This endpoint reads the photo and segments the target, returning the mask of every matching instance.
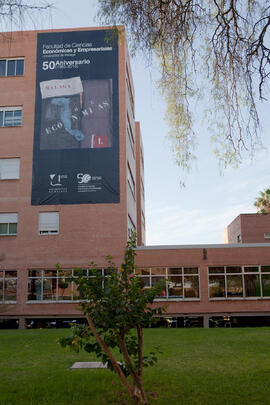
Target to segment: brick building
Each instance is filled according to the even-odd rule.
[[[91,259],[101,268],[105,266],[105,255],[112,255],[117,266],[121,263],[129,232],[136,229],[138,237],[137,260],[138,271],[145,289],[161,278],[167,279],[166,287],[157,301],[168,303],[166,318],[177,320],[180,327],[186,319],[197,319],[207,327],[211,318],[253,316],[270,317],[270,245],[263,240],[254,240],[238,244],[186,246],[145,246],[144,177],[144,156],[139,122],[135,122],[134,103],[134,91],[127,47],[122,28],[120,41],[111,36],[112,30],[101,28],[84,28],[76,30],[61,30],[18,32],[0,37],[0,252],[3,256],[0,265],[0,305],[0,320],[24,327],[32,321],[74,319],[83,316],[76,307],[74,286],[65,280],[72,272],[74,266],[86,268]],[[60,275],[55,268],[59,262],[66,273]]]

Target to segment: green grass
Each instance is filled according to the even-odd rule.
[[[157,405],[181,404],[190,405],[201,404],[205,405],[236,404],[270,404],[270,328],[216,329],[145,329],[145,349],[149,351],[154,346],[159,346],[162,351],[157,365],[151,368],[145,369],[144,376],[145,387],[152,404]],[[117,376],[108,370],[68,370],[74,361],[96,360],[86,353],[74,354],[61,348],[56,342],[58,337],[66,335],[70,331],[60,330],[0,330],[0,405],[70,405],[131,404]]]

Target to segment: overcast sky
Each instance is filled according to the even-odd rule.
[[[270,122],[269,103],[259,106],[264,129],[262,136],[265,148],[259,151],[252,161],[248,157],[238,169],[228,169],[221,176],[219,172],[218,163],[212,153],[212,146],[208,140],[210,133],[202,125],[198,112],[194,111],[194,115],[198,114],[196,128],[199,133],[198,158],[190,175],[183,177],[183,173],[174,163],[169,144],[166,138],[168,127],[164,121],[165,107],[164,101],[155,87],[155,81],[158,77],[158,70],[154,65],[150,70],[141,55],[131,61],[135,90],[136,120],[140,121],[144,145],[145,161],[146,228],[146,245],[222,243],[222,230],[240,213],[256,212],[253,203],[260,190],[270,186],[269,175]],[[84,27],[101,25],[94,18],[96,10],[96,0],[59,0],[54,1],[56,8],[52,13],[51,19],[42,22],[44,23],[36,29]],[[181,188],[180,184],[184,177],[186,188]]]

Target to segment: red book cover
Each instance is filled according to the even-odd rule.
[[[108,135],[93,135],[92,138],[92,148],[105,148],[109,147],[109,139]]]

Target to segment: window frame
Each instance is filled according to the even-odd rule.
[[[0,289],[0,295],[1,297],[1,290],[2,292],[2,299],[0,298],[0,303],[8,303],[13,304],[17,302],[18,281],[18,274],[17,270],[11,269],[4,269],[0,268],[0,281],[2,281],[2,289]],[[16,300],[9,300],[5,299],[6,297],[5,293],[6,289],[6,281],[15,281],[16,291]],[[16,272],[16,277],[15,275],[14,277],[6,275],[10,272]]]
[[[16,180],[20,179],[20,173],[21,159],[16,157],[10,157],[8,158],[0,158],[0,181],[11,180]],[[17,177],[2,177],[3,168],[4,162],[8,162],[6,161],[17,161],[18,163],[17,168],[16,166],[16,171]]]
[[[14,58],[0,58],[0,62],[3,61],[5,61],[6,62],[5,67],[5,74],[3,75],[0,74],[0,78],[3,77],[20,77],[24,76],[25,72],[25,58],[23,57],[16,57]],[[14,61],[16,62],[15,67],[15,74],[13,75],[9,75],[8,72],[8,62],[10,61]],[[19,61],[23,61],[23,73],[21,74],[16,74],[17,72],[17,62]]]
[[[23,120],[22,111],[23,111],[22,106],[7,106],[3,107],[0,107],[0,113],[3,113],[2,120],[2,124],[0,119],[0,128],[6,128],[21,127],[22,125],[22,118]],[[9,112],[12,112],[13,114],[13,118],[12,116],[13,122],[12,120],[12,125],[5,125],[6,123],[6,119],[5,115]],[[17,119],[17,123],[18,122],[16,125],[16,118],[14,118],[14,112],[19,111],[22,113],[21,114],[20,120]]]
[[[165,301],[201,301],[200,272],[200,267],[198,266],[186,267],[188,266],[176,266],[170,267],[162,266],[160,267],[154,266],[150,267],[138,267],[136,271],[145,270],[150,273],[147,275],[138,275],[135,270],[135,275],[137,275],[141,278],[149,278],[149,287],[143,287],[146,288],[151,288],[152,284],[152,277],[163,277],[166,282],[166,294],[163,298],[163,296],[155,298],[154,302],[155,301],[159,302],[160,301],[164,302]],[[198,277],[198,297],[185,297],[185,277],[194,277]],[[182,296],[169,296],[168,277],[177,277],[181,278],[182,292]],[[151,273],[154,271],[157,269],[164,269],[164,273],[159,275]],[[168,270],[172,270],[175,269],[181,270],[181,274],[173,273],[168,274]],[[188,269],[196,269],[198,273],[184,273]]]
[[[71,299],[60,299],[64,296],[59,296],[59,280],[68,279],[69,277],[76,278],[76,273],[77,269],[73,268],[64,268],[61,270],[57,270],[54,268],[28,268],[27,279],[27,303],[32,304],[43,303],[41,304],[60,303],[78,303],[85,300],[83,299],[78,299],[78,293],[75,282],[71,280],[71,288],[70,292],[71,296]],[[56,281],[55,286],[55,299],[44,299],[44,283],[47,279]],[[40,299],[29,299],[29,294],[36,294],[38,291],[30,291],[29,287],[32,280],[40,280],[40,289],[39,293],[40,295]],[[90,279],[92,269],[84,268],[82,269],[85,273],[85,277]],[[102,277],[106,277],[106,269],[101,268],[102,273]],[[55,272],[56,276],[51,276],[45,273],[48,272]],[[35,276],[30,274],[35,271],[40,274]],[[70,274],[65,276],[65,272],[69,272]]]
[[[59,235],[59,211],[41,211],[43,212],[39,212],[38,223],[38,233],[40,236],[55,235]],[[46,217],[46,214],[57,214],[57,226],[55,230],[45,229],[41,229],[41,224],[42,226],[46,222],[43,220],[41,220],[42,216]],[[48,229],[49,227],[49,225],[47,225]],[[50,222],[49,220],[48,222]],[[46,226],[44,227],[46,228]]]
[[[136,183],[135,183],[133,175],[131,170],[130,167],[129,163],[127,161],[127,181],[129,185],[130,190],[135,200],[136,187]]]
[[[268,275],[270,278],[270,265],[254,265],[239,265],[219,266],[221,265],[213,266],[208,266],[208,297],[209,301],[239,300],[259,300],[270,299],[270,293],[268,297],[263,295],[263,275]],[[225,290],[224,288],[225,296],[223,297],[210,297],[210,276],[216,276],[218,275],[224,277],[224,282]],[[242,296],[236,297],[238,296],[228,296],[228,287],[227,276],[241,276],[242,282]],[[257,275],[259,279],[260,292],[260,296],[250,296],[246,294],[246,285],[245,276],[249,276],[251,275]],[[209,269],[218,268],[224,268],[224,272],[209,273]],[[237,267],[241,268],[241,272],[231,272],[226,269]],[[245,269],[251,269],[253,268],[258,268],[258,271],[248,271]],[[269,271],[262,271],[262,267],[269,267]]]
[[[7,224],[8,233],[0,233],[0,237],[13,236],[17,236],[18,234],[18,213],[11,213],[1,212],[0,215],[0,225],[3,224]],[[16,220],[16,222],[6,221],[8,222],[2,222],[1,215],[3,219],[3,215],[4,216],[8,217],[9,216],[14,216],[14,217]],[[11,233],[9,232],[10,228],[10,225],[13,225],[16,224],[16,233]]]

